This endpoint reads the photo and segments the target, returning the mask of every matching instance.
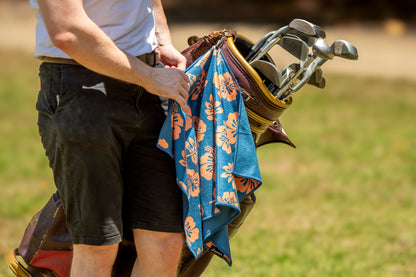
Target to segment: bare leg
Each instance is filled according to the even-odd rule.
[[[118,248],[118,244],[116,244],[105,246],[94,246],[79,244],[74,244],[73,247],[73,256],[71,268],[71,277],[110,277],[112,268],[117,254]]]
[[[184,239],[184,235],[181,233],[173,233],[157,232],[138,229],[134,229],[133,232],[138,258],[134,266],[131,276],[136,277],[142,276],[151,277],[175,277],[176,275]]]

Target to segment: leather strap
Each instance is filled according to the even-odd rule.
[[[154,51],[150,53],[146,53],[136,57],[138,58],[138,59],[152,67],[156,66],[159,62],[159,55],[157,50],[154,50]],[[64,64],[75,65],[80,65],[79,63],[72,59],[55,57],[42,56],[38,58],[43,62],[50,63]]]

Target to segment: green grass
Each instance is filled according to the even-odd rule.
[[[295,150],[283,144],[266,145],[257,150],[264,183],[257,193],[258,202],[240,231],[231,241],[232,247],[233,266],[229,267],[222,260],[215,258],[203,276],[278,276],[291,277],[354,276],[377,277],[416,276],[416,126],[414,121],[416,113],[416,82],[352,76],[327,75],[328,87],[323,91],[307,87],[294,96],[294,103],[283,115],[281,119],[286,131],[297,146]],[[14,53],[0,53],[0,57],[4,64],[0,71],[0,218],[0,253],[2,261],[9,250],[17,246],[29,219],[46,201],[54,189],[50,172],[37,132],[35,104],[38,88],[37,68],[38,64],[32,57]],[[11,276],[5,264],[0,262],[0,276]]]
[[[43,205],[53,190],[50,173],[37,132],[37,115],[34,107],[39,87],[37,73],[38,63],[29,55],[11,52],[0,52],[0,59],[2,63],[0,70],[0,186],[1,190],[0,197],[0,276],[11,276],[4,262],[5,255],[13,248],[17,246],[30,217]]]
[[[242,231],[232,240],[234,264],[230,269],[220,261],[213,263],[206,276],[239,276],[416,276],[416,206],[416,127],[414,123],[416,106],[415,83],[406,81],[389,81],[377,78],[363,78],[352,76],[331,76],[327,76],[328,86],[324,92],[309,88],[296,95],[294,103],[285,113],[282,118],[286,131],[299,148],[293,150],[284,145],[269,145],[259,149],[258,154],[265,185],[257,192],[258,202]]]

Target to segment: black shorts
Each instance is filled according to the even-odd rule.
[[[40,67],[41,88],[36,106],[39,113],[38,123],[40,135],[54,175],[55,183],[62,200],[67,219],[67,224],[74,244],[105,245],[121,242],[123,233],[135,228],[165,232],[182,232],[182,193],[176,182],[174,162],[170,156],[156,147],[157,139],[166,115],[162,107],[163,99],[147,92],[141,87],[98,74],[78,65],[43,63]]]

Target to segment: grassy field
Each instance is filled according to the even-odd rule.
[[[240,232],[232,241],[233,267],[228,267],[221,259],[215,259],[204,276],[295,276],[354,276],[377,277],[416,276],[416,121],[416,82],[352,76],[326,75],[328,85],[324,92],[311,88],[304,89],[295,96],[294,104],[286,111],[281,120],[287,132],[297,146],[296,150],[280,144],[269,145],[259,148],[258,153],[264,183],[257,193],[258,203]],[[0,72],[0,135],[0,276],[11,276],[4,262],[5,255],[18,244],[28,220],[46,201],[54,190],[51,175],[37,134],[35,104],[38,89],[37,64],[30,56],[23,56],[18,53],[0,52],[1,65]]]

